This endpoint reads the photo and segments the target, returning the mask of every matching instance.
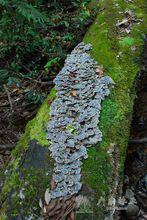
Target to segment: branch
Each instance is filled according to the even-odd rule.
[[[10,94],[5,84],[3,85],[4,87],[4,89],[7,94],[10,106],[11,112],[13,109],[13,108]]]
[[[0,151],[3,150],[11,150],[17,145],[15,144],[3,144],[1,145],[0,146]]]

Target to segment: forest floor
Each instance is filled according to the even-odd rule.
[[[16,40],[16,46],[10,50],[1,55],[0,84],[0,167],[8,157],[9,159],[10,152],[16,145],[21,136],[28,121],[34,117],[43,101],[50,92],[54,85],[53,80],[63,65],[66,55],[73,49],[75,45],[81,41],[87,29],[93,20],[96,12],[93,8],[88,6],[89,1],[85,0],[76,4],[67,4],[69,3],[53,6],[55,5],[43,5],[49,8],[45,9],[48,11],[48,18],[52,21],[52,25],[46,24],[45,30],[40,31],[40,40],[42,43],[42,49],[37,43],[32,50],[32,43],[28,36],[25,36],[25,41],[29,41],[26,43],[24,42],[20,49],[18,45],[20,42]],[[21,35],[25,34],[25,29],[29,30],[29,23],[26,23],[20,33],[14,32],[14,35]],[[20,26],[22,21],[18,22],[16,14],[16,18],[17,25],[15,26],[12,22],[12,30]],[[24,47],[26,49],[22,51],[24,57],[20,57],[20,52],[18,51]],[[8,48],[13,42],[7,40],[7,46]],[[45,47],[43,42],[47,39],[47,47]],[[34,33],[33,40],[37,34],[33,29]],[[2,50],[3,51],[5,47],[1,44]],[[19,56],[19,60],[16,58]],[[2,74],[6,72],[6,75]]]

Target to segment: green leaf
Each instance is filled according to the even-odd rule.
[[[68,33],[65,35],[64,35],[62,39],[64,40],[62,41],[70,41],[74,38],[72,34]]]
[[[9,75],[9,72],[5,69],[1,69],[0,72],[0,84],[3,84],[5,81],[5,79],[6,81]]]
[[[134,45],[135,41],[134,38],[128,37],[124,37],[120,42],[121,45],[126,46],[130,46]]]
[[[48,71],[53,64],[57,64],[57,63],[60,59],[60,57],[56,57],[56,58],[51,59],[53,60],[48,61],[46,65],[44,67],[46,72],[47,71]]]
[[[31,90],[27,89],[29,90],[26,90],[27,94],[26,92],[26,99],[30,102],[32,102],[36,104],[44,102],[43,101],[43,96],[35,91]]]
[[[69,23],[66,21],[61,22],[64,24],[67,29],[69,27]]]
[[[31,4],[27,4],[22,2],[18,5],[17,10],[21,15],[22,15],[29,21],[33,20],[35,22],[43,23],[48,20],[46,16],[41,12],[33,6]]]
[[[8,83],[6,84],[10,85],[10,86],[15,84],[18,88],[20,84],[20,80],[18,78],[14,77],[9,77],[8,79]]]
[[[9,1],[5,0],[0,0],[0,4],[3,6],[7,5]]]

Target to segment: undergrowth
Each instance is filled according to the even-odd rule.
[[[16,90],[22,94],[27,101],[36,104],[42,102],[48,92],[48,87],[56,74],[61,67],[68,52],[73,48],[83,35],[84,29],[92,19],[92,14],[88,7],[89,0],[71,0],[67,1],[63,0],[53,0],[49,1],[41,0],[33,0],[29,1],[23,0],[0,0],[0,13],[1,17],[0,26],[0,58],[1,62],[0,73],[0,92],[5,92],[3,85],[5,84],[8,88],[10,93]]]

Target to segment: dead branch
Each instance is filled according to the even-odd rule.
[[[2,144],[4,145],[0,145],[0,151],[3,150],[11,150],[17,145],[15,144]]]
[[[10,109],[12,112],[13,108],[13,107],[10,94],[8,90],[6,85],[4,83],[4,87],[5,91],[7,94],[10,106]]]

